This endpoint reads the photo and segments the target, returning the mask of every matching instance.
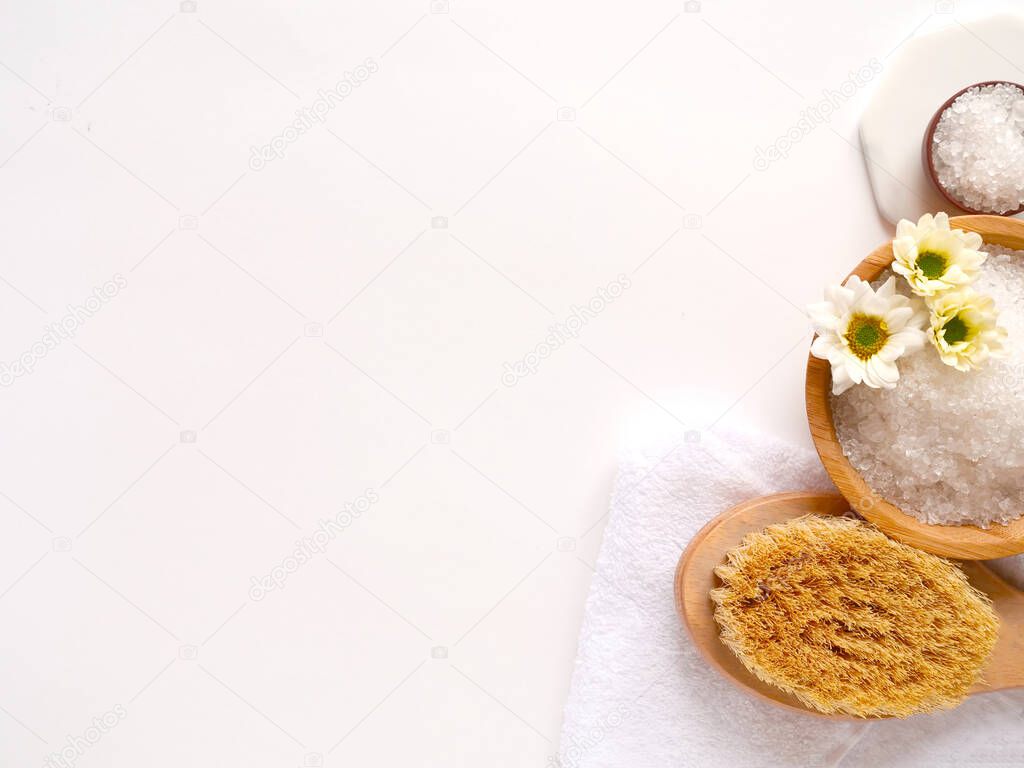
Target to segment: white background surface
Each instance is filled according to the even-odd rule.
[[[711,2],[690,13],[680,0],[640,3],[456,3],[434,14],[428,2],[263,4],[201,0],[195,13],[168,2],[4,3],[0,37],[0,361],[34,356],[33,370],[0,388],[0,764],[38,766],[117,706],[125,717],[69,762],[80,766],[317,765],[544,766],[553,752],[619,442],[640,424],[671,424],[696,403],[705,415],[688,430],[739,420],[806,442],[801,390],[808,330],[800,308],[891,233],[873,206],[856,135],[864,88],[763,171],[753,159],[872,58],[883,63],[915,29],[970,20],[974,6],[933,2],[765,3]],[[249,167],[251,148],[268,143],[345,73],[371,57],[379,70],[260,171]],[[378,499],[333,542],[259,601],[249,591],[324,520],[369,492]],[[502,383],[503,371],[621,274],[631,286],[512,387]],[[43,356],[30,353],[50,325],[118,274],[127,284]]]

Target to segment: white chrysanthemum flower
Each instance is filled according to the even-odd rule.
[[[1008,332],[998,325],[994,299],[968,288],[937,295],[930,303],[931,317],[931,339],[943,362],[962,371],[968,371],[978,367],[991,356],[1001,356],[1004,352],[1003,344]]]
[[[894,271],[906,278],[914,292],[921,296],[930,297],[942,292],[972,283],[987,255],[978,249],[982,246],[982,237],[976,233],[950,228],[948,214],[941,212],[934,215],[924,213],[916,225],[905,218],[897,224],[896,237],[891,243],[895,259],[892,266]]]
[[[895,277],[891,277],[876,291],[866,282],[852,275],[843,286],[831,286],[826,289],[826,301],[808,306],[808,311],[818,334],[811,347],[812,355],[830,361],[834,394],[840,394],[855,384],[864,383],[873,388],[894,388],[900,376],[895,361],[904,354],[923,348],[927,336],[922,329],[928,319],[928,314],[921,301],[895,293]]]

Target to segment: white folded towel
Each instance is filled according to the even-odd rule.
[[[559,757],[561,768],[719,768],[766,768],[770,766],[897,766],[1024,765],[1024,692],[998,693],[974,697],[955,710],[898,721],[841,721],[794,713],[759,700],[738,689],[707,664],[692,645],[674,610],[672,577],[682,548],[709,519],[745,499],[781,491],[833,488],[813,452],[756,435],[689,432],[623,458],[612,497],[610,514],[585,611],[574,674],[565,710]]]

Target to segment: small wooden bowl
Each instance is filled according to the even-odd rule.
[[[960,95],[973,88],[1001,84],[1012,85],[1024,91],[1024,86],[1010,81],[997,80],[980,82],[967,86],[954,94],[940,106],[931,119],[924,134],[922,146],[922,159],[925,170],[934,186],[938,191],[951,205],[960,210],[979,215],[994,214],[994,212],[973,209],[968,207],[962,202],[954,198],[940,182],[934,161],[933,150],[933,138],[936,127],[942,115]],[[1017,209],[999,215],[1011,216],[1024,211],[1024,204]]]
[[[831,371],[828,361],[809,355],[805,388],[807,414],[812,439],[826,471],[853,509],[895,539],[932,553],[962,560],[979,560],[999,558],[1024,552],[1024,516],[1004,525],[994,525],[987,529],[966,525],[935,525],[923,523],[882,498],[872,490],[845,456],[836,434],[831,406]],[[992,215],[972,215],[950,218],[951,227],[979,233],[985,242],[1024,251],[1024,221]],[[874,281],[893,262],[891,243],[886,243],[875,250],[851,272],[866,281]]]

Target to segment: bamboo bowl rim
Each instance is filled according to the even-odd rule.
[[[924,523],[904,512],[872,490],[844,454],[836,433],[831,406],[831,370],[828,361],[808,355],[805,385],[806,409],[811,436],[819,456],[832,481],[854,510],[893,538],[934,554],[964,560],[994,559],[1024,552],[1024,515],[1006,524],[983,529],[972,525],[937,525]],[[1024,251],[1024,221],[992,215],[970,215],[950,218],[950,226],[978,233],[985,242]],[[890,241],[873,251],[850,273],[868,281],[876,280],[894,259]]]

